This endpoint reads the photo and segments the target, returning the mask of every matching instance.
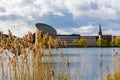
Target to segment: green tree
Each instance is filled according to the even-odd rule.
[[[87,47],[86,39],[85,38],[81,38],[78,40],[78,44],[83,47]]]
[[[115,41],[113,39],[110,44],[110,46],[115,46]]]
[[[96,45],[102,47],[107,46],[107,41],[103,39],[97,39]]]
[[[115,45],[118,46],[120,46],[120,37],[116,37]]]
[[[74,39],[72,42],[75,44],[78,44],[78,39]]]

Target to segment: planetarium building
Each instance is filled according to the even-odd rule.
[[[42,23],[38,23],[35,25],[37,29],[41,30],[44,34],[48,33],[50,35],[55,37],[56,35],[57,37],[57,32],[52,26]]]

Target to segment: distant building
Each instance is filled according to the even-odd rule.
[[[112,40],[112,35],[102,35],[102,32],[101,25],[99,25],[99,29],[98,36],[99,39],[103,39],[107,41],[107,42],[109,45]]]
[[[34,26],[36,26],[36,32],[37,34],[40,30],[41,32],[42,30],[43,34],[49,33],[48,34],[54,37],[60,38],[62,41],[62,42],[66,41],[68,46],[77,46],[77,44],[73,43],[73,40],[77,39],[77,40],[81,38],[85,38],[87,43],[87,46],[96,46],[96,43],[97,39],[102,39],[106,40],[109,45],[112,39],[112,35],[103,35],[102,33],[102,29],[100,24],[99,27],[98,36],[81,36],[78,34],[63,35],[59,34],[57,36],[57,31],[52,27],[46,24],[42,23],[38,23]],[[33,37],[34,35],[34,41],[37,42],[38,42],[39,38],[37,41],[37,39],[39,36],[34,33]]]
[[[53,37],[57,37],[57,31],[51,26],[47,24],[42,23],[38,23],[34,26],[36,26],[36,31],[33,35],[33,39],[34,37],[33,42],[34,44],[34,42],[38,42],[38,41],[40,37],[40,32],[39,34],[40,30],[43,34],[45,34],[49,33],[47,34]],[[37,35],[36,36],[36,34],[37,34]]]
[[[61,39],[63,43],[65,40],[67,42],[67,46],[74,46],[77,45],[73,43],[73,40],[76,39],[80,39],[80,35],[78,34],[65,35],[59,35],[61,34],[57,35],[57,37]]]
[[[96,46],[96,44],[97,36],[82,36],[80,37],[86,39],[87,46],[90,46],[88,47],[92,46]]]
[[[42,31],[44,35],[45,34],[48,33],[50,35],[56,37],[57,35],[57,31],[51,26],[47,24],[42,23],[38,23],[35,25],[37,29]]]
[[[99,29],[98,36],[100,40],[102,37],[102,32],[101,25],[99,25]]]
[[[106,40],[108,45],[111,43],[112,39],[112,35],[104,35],[103,34],[102,39]]]

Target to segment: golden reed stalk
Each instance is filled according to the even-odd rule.
[[[11,31],[9,29],[8,32],[8,37],[9,38],[5,39],[3,34],[1,31],[0,38],[0,50],[1,62],[2,76],[2,80],[60,80],[55,77],[56,75],[60,76],[57,73],[53,68],[54,68],[54,60],[52,56],[52,52],[51,49],[55,49],[56,50],[55,52],[59,51],[58,50],[58,46],[62,45],[60,39],[56,39],[51,36],[47,34],[43,34],[40,30],[36,29],[35,42],[36,43],[31,42],[33,41],[33,37],[31,32],[28,32],[28,34],[24,36],[22,37],[24,38],[17,38],[13,36]],[[69,61],[63,54],[64,53],[60,53],[59,57],[63,58],[66,65],[68,67],[70,66],[70,62]],[[68,80],[65,76],[63,80]],[[48,52],[47,54],[46,50],[48,50]],[[49,56],[44,56],[47,55]],[[49,61],[51,60],[52,62]],[[59,65],[58,67],[60,68]]]

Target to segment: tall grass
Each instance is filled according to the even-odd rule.
[[[69,80],[70,73],[68,69],[66,74],[66,71],[60,67],[64,65],[62,65],[59,64],[58,68],[59,70],[57,73],[54,69],[54,66],[55,68],[54,62],[52,50],[54,49],[54,52],[60,56],[57,57],[59,57],[67,64],[65,66],[68,68],[69,68],[70,64],[69,60],[64,56],[62,52],[60,53],[58,53],[58,46],[63,45],[63,44],[60,39],[54,38],[51,36],[47,34],[43,34],[41,31],[37,30],[36,29],[36,34],[35,43],[33,43],[33,37],[31,32],[27,32],[29,33],[22,38],[20,40],[19,38],[15,38],[12,34],[10,30],[8,30],[8,36],[10,36],[6,39],[4,39],[4,36],[2,32],[0,38],[0,53],[1,59],[0,57],[1,65],[1,69],[2,77],[1,75],[2,80]]]

